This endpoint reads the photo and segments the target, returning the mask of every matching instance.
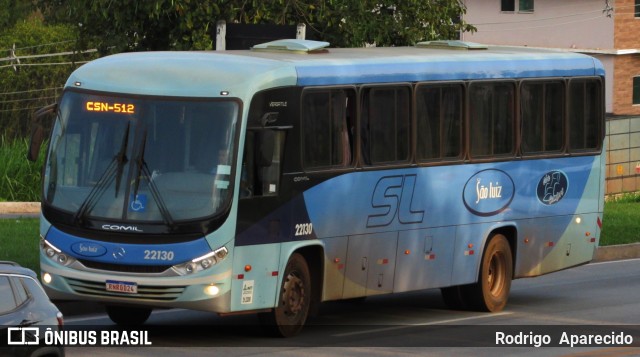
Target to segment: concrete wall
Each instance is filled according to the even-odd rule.
[[[468,13],[463,17],[467,22],[477,27],[478,31],[472,34],[463,33],[462,40],[491,44],[518,45],[546,47],[596,49],[614,49],[614,17],[607,17],[603,11],[605,7],[605,0],[535,0],[533,13],[523,13],[518,11],[519,0],[515,0],[516,12],[501,12],[501,0],[464,0]],[[635,0],[615,0],[615,7],[618,2],[631,2]],[[609,3],[614,5],[614,0]]]

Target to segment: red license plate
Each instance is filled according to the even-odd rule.
[[[132,294],[137,294],[137,283],[133,282],[116,281],[110,280],[106,280],[106,290],[112,292],[116,292]]]

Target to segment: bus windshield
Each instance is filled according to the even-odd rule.
[[[134,96],[130,97],[68,91],[62,96],[45,166],[44,189],[44,201],[52,207],[74,215],[76,220],[93,219],[172,224],[176,221],[189,220],[217,215],[224,211],[232,197],[234,144],[239,105],[237,101]]]

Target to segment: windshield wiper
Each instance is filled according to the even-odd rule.
[[[127,122],[127,126],[119,152],[114,157],[87,196],[79,208],[74,217],[74,222],[82,222],[86,216],[95,206],[106,190],[117,175],[115,195],[117,197],[119,190],[123,169],[125,164],[128,160],[126,154],[130,130],[130,122]]]
[[[135,159],[136,167],[137,171],[135,176],[134,187],[132,196],[134,200],[137,199],[137,195],[141,179],[141,177],[144,177],[148,183],[149,188],[154,199],[157,205],[161,215],[166,224],[172,229],[174,228],[174,222],[170,213],[155,183],[152,179],[152,175],[144,158],[147,136],[147,129],[145,125],[142,140],[140,144],[140,148]]]

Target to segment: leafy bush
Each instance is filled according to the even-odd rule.
[[[26,155],[29,144],[29,139],[7,139],[6,136],[0,136],[0,170],[0,201],[16,201],[21,202],[26,201],[31,202],[36,201],[40,201],[41,183],[41,170],[43,166],[46,145],[43,145],[38,161],[34,163],[27,160]]]

